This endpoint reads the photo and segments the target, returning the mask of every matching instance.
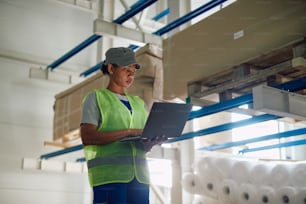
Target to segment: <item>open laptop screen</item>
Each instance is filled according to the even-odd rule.
[[[143,133],[140,137],[142,139],[151,139],[158,136],[164,136],[168,138],[180,137],[184,128],[192,107],[192,104],[169,103],[165,102],[154,102],[153,104],[147,120],[144,128]],[[126,141],[134,138],[124,138],[120,141]],[[134,139],[138,139],[135,136]]]

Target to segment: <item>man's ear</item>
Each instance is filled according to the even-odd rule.
[[[108,68],[107,66],[108,72],[109,74],[113,74],[113,66],[110,64],[108,64]]]

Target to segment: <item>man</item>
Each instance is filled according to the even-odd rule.
[[[136,62],[135,54],[130,48],[118,47],[116,48],[110,48],[106,53],[106,58],[101,68],[102,73],[109,76],[110,80],[106,89],[95,90],[88,94],[83,105],[83,112],[81,122],[81,136],[84,147],[84,153],[87,161],[89,182],[93,188],[94,199],[94,203],[123,204],[127,203],[132,204],[149,204],[149,175],[146,158],[146,152],[150,150],[154,144],[159,144],[167,139],[165,138],[160,138],[154,141],[149,141],[135,140],[127,142],[120,141],[123,137],[141,135],[147,118],[147,112],[143,100],[137,96],[129,95],[126,91],[133,83],[136,71],[140,69],[140,65]]]

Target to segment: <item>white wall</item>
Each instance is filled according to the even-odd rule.
[[[0,204],[15,204],[20,203],[29,204],[42,203],[46,204],[91,203],[91,190],[89,186],[86,173],[49,172],[38,170],[21,169],[22,158],[39,158],[39,156],[60,149],[43,145],[43,141],[52,141],[53,113],[54,96],[58,93],[67,89],[69,85],[52,83],[35,79],[29,79],[29,68],[33,66],[44,67],[58,58],[87,38],[92,34],[92,22],[95,17],[93,13],[61,4],[56,1],[40,0],[0,0],[0,124]],[[68,61],[64,66],[72,71],[76,68],[84,67],[84,71],[95,64],[95,46],[93,45]],[[82,155],[82,150],[76,154]]]
[[[54,61],[92,35],[93,27],[92,27],[95,17],[93,12],[88,11],[53,0],[0,0],[1,31],[0,34],[1,45],[0,52],[1,55],[11,55],[20,57],[25,56],[32,59],[37,59],[37,61],[43,61],[49,64]],[[64,67],[73,68],[78,68],[83,67],[85,71],[91,66],[95,65],[96,42],[83,50],[63,64]]]

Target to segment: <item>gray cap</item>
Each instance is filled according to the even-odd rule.
[[[140,67],[140,66],[136,61],[136,59],[134,51],[132,49],[123,47],[119,47],[115,48],[112,48],[108,49],[105,55],[106,57],[106,64],[115,64],[119,66],[127,66],[132,64],[136,64],[136,68],[139,69]]]

